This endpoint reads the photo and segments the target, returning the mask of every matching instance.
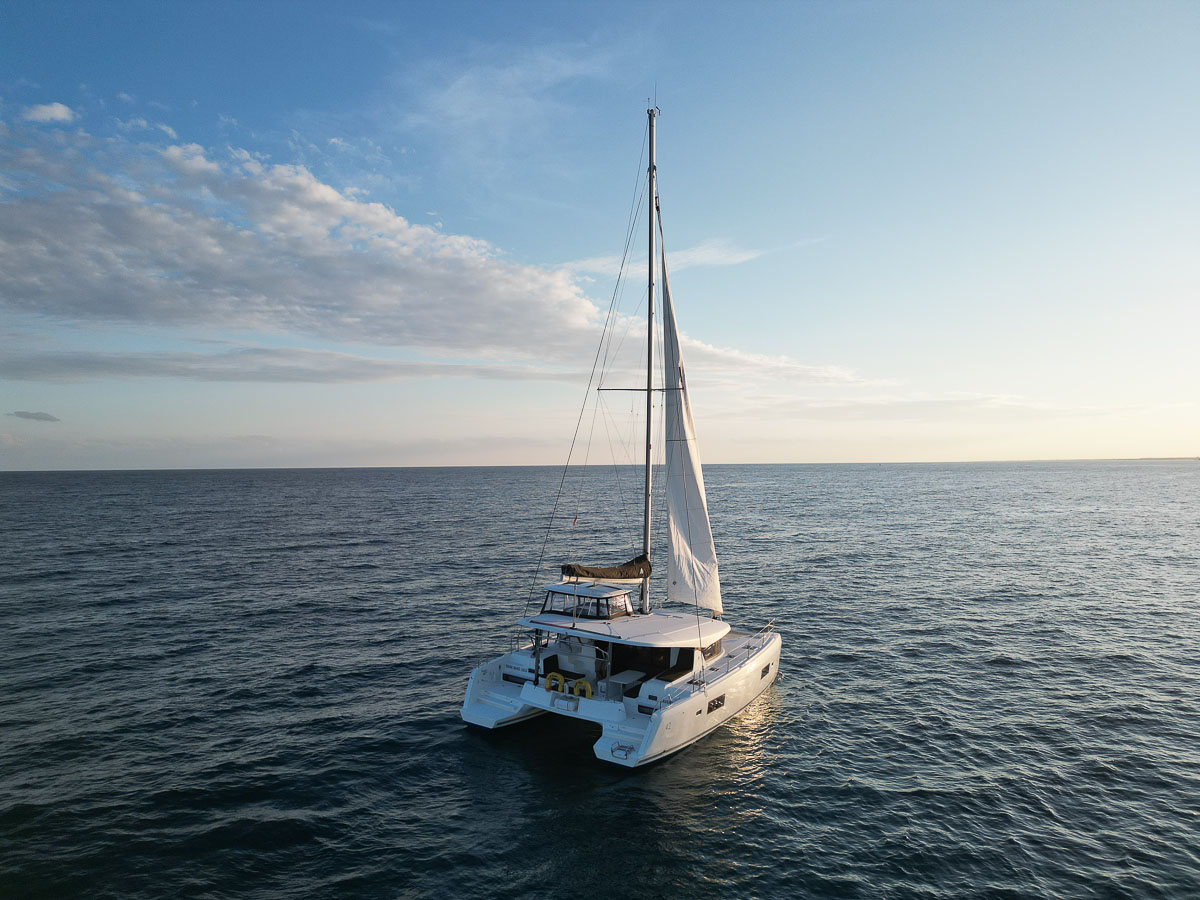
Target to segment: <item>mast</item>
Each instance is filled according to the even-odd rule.
[[[648,120],[648,192],[649,196],[648,235],[648,295],[646,419],[644,520],[642,552],[649,558],[650,551],[651,519],[652,461],[651,451],[654,348],[655,246],[656,175],[655,136],[655,121],[658,108],[652,107],[647,110]],[[649,576],[643,579],[641,594],[641,611],[646,614],[650,612]]]

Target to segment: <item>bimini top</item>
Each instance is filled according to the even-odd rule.
[[[723,621],[697,616],[693,613],[665,612],[661,611],[621,617],[614,619],[575,619],[570,615],[557,612],[545,612],[519,620],[519,625],[540,630],[636,646],[706,648],[730,632],[730,626]]]

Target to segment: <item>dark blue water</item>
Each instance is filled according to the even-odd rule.
[[[548,469],[472,469],[0,474],[0,894],[9,897],[299,897],[351,895],[394,897],[1200,897],[1200,461],[1023,464],[709,467],[707,474],[729,618],[752,625],[773,618],[785,638],[781,680],[730,727],[656,766],[628,772],[593,760],[589,726],[541,719],[497,734],[466,730],[456,715],[469,668],[504,647],[530,589],[560,472]],[[636,543],[636,478],[617,491],[594,471],[569,483],[545,560],[607,561]]]

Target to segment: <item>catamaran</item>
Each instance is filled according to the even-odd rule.
[[[655,156],[656,107],[647,110],[649,233],[644,511],[641,554],[621,566],[562,565],[562,581],[545,586],[540,610],[519,620],[522,630],[510,652],[482,664],[471,673],[460,715],[468,724],[495,729],[548,713],[589,721],[603,729],[593,748],[598,759],[630,767],[651,763],[689,746],[728,722],[765,691],[777,676],[782,641],[771,622],[756,630],[737,629],[724,621],[719,572],[674,310],[660,239],[663,370],[662,388],[654,388],[654,321],[656,290],[656,231],[662,234]],[[668,539],[666,604],[652,606],[650,592],[653,395],[663,392]]]

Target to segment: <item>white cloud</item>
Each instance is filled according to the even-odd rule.
[[[722,266],[735,265],[759,258],[765,251],[739,248],[721,239],[710,239],[690,248],[677,251],[667,250],[667,263],[669,272],[678,272],[695,266]],[[622,259],[616,255],[581,259],[562,264],[562,268],[572,273],[583,273],[613,277],[619,275]],[[632,263],[626,259],[626,271]],[[645,257],[643,253],[641,265],[645,266]]]
[[[177,139],[177,133],[171,126],[161,123],[156,123],[152,124],[142,117],[136,117],[126,120],[116,119],[116,126],[123,132],[142,131],[156,129],[162,132],[172,139]]]
[[[61,103],[55,102],[48,104],[31,106],[24,109],[22,116],[23,120],[41,123],[70,123],[76,119],[77,115],[72,109]]]
[[[221,167],[216,163],[207,159],[203,147],[195,143],[184,145],[173,145],[163,150],[163,155],[181,174],[192,177],[201,178],[205,176],[221,176]]]
[[[440,147],[439,156],[459,178],[466,177],[486,183],[503,176],[513,165],[530,166],[529,149],[536,146],[543,154],[555,141],[552,122],[569,121],[579,113],[565,98],[574,89],[612,76],[618,69],[618,48],[579,43],[515,49],[508,46],[471,46],[465,53],[408,70],[395,90],[411,97],[394,115],[410,136],[414,130],[434,136]],[[553,153],[538,161],[538,166],[553,165]]]
[[[115,437],[64,435],[43,430],[37,435],[0,433],[0,448],[5,448],[4,465],[10,470],[200,468],[281,466],[324,467],[363,466],[479,465],[480,442],[478,436],[440,438],[415,436],[407,440],[379,438],[361,434],[348,437],[318,437],[302,435],[234,434],[215,433],[207,437],[134,434]],[[547,462],[561,457],[561,439],[550,441],[534,436],[511,437],[499,435],[487,439],[490,465],[527,465],[531,459]]]
[[[0,143],[0,165],[22,185],[4,193],[8,214],[0,218],[0,304],[10,310],[66,320],[252,329],[415,348],[439,353],[514,359],[589,357],[598,322],[598,312],[565,272],[506,262],[484,241],[412,223],[389,208],[341,193],[298,166],[264,164],[244,151],[216,159],[196,143],[164,148],[124,141],[103,141],[79,133],[54,142],[32,133],[26,142]]]
[[[506,52],[491,60],[476,58],[468,65],[439,63],[415,73],[425,100],[423,111],[410,115],[410,121],[424,125],[436,124],[454,131],[472,132],[482,140],[508,137],[527,124],[552,118],[552,111],[562,108],[553,98],[553,92],[562,85],[577,80],[607,76],[612,64],[611,55],[583,45],[539,47],[516,54]]]
[[[774,356],[751,353],[731,348],[718,347],[682,336],[681,342],[685,363],[690,371],[702,371],[707,381],[733,377],[739,381],[752,377],[767,380],[779,380],[793,383],[837,385],[877,385],[883,383],[861,377],[852,370],[842,366],[805,364],[786,356]]]
[[[935,392],[896,389],[883,393],[825,396],[807,396],[790,393],[757,394],[750,396],[737,408],[721,412],[724,418],[745,418],[757,421],[817,420],[882,422],[988,422],[995,423],[1103,416],[1142,411],[1142,408],[1065,405],[1014,395],[964,391]]]
[[[216,352],[173,351],[157,352],[57,351],[8,351],[0,357],[0,379],[60,383],[101,379],[170,378],[208,382],[339,383],[362,383],[424,378],[473,378],[581,382],[585,373],[519,365],[473,365],[385,359],[314,349],[250,347]]]
[[[0,217],[0,309],[67,322],[135,324],[213,333],[235,329],[341,343],[364,343],[410,349],[425,357],[531,363],[535,366],[443,366],[439,363],[408,363],[314,350],[251,350],[219,356],[183,353],[78,353],[6,354],[0,376],[40,380],[127,377],[167,377],[205,380],[366,381],[414,377],[562,378],[562,368],[591,365],[602,316],[565,267],[550,269],[507,262],[485,241],[412,222],[384,206],[332,188],[301,166],[281,165],[237,148],[217,157],[196,143],[163,147],[120,139],[100,140],[81,133],[51,140],[34,132],[23,142],[0,143],[0,165],[14,180],[0,191],[10,214]],[[752,380],[825,385],[877,385],[842,367],[808,365],[788,357],[754,354],[685,338],[687,362],[705,381],[737,385]],[[618,352],[608,355],[613,383],[640,365],[636,324],[624,318],[612,330]],[[756,253],[709,242],[682,252],[683,264],[732,264]]]
[[[742,249],[721,240],[709,240],[691,248],[677,252],[667,251],[668,268],[677,271],[695,266],[722,266],[735,265],[756,259],[763,255],[763,251]]]

